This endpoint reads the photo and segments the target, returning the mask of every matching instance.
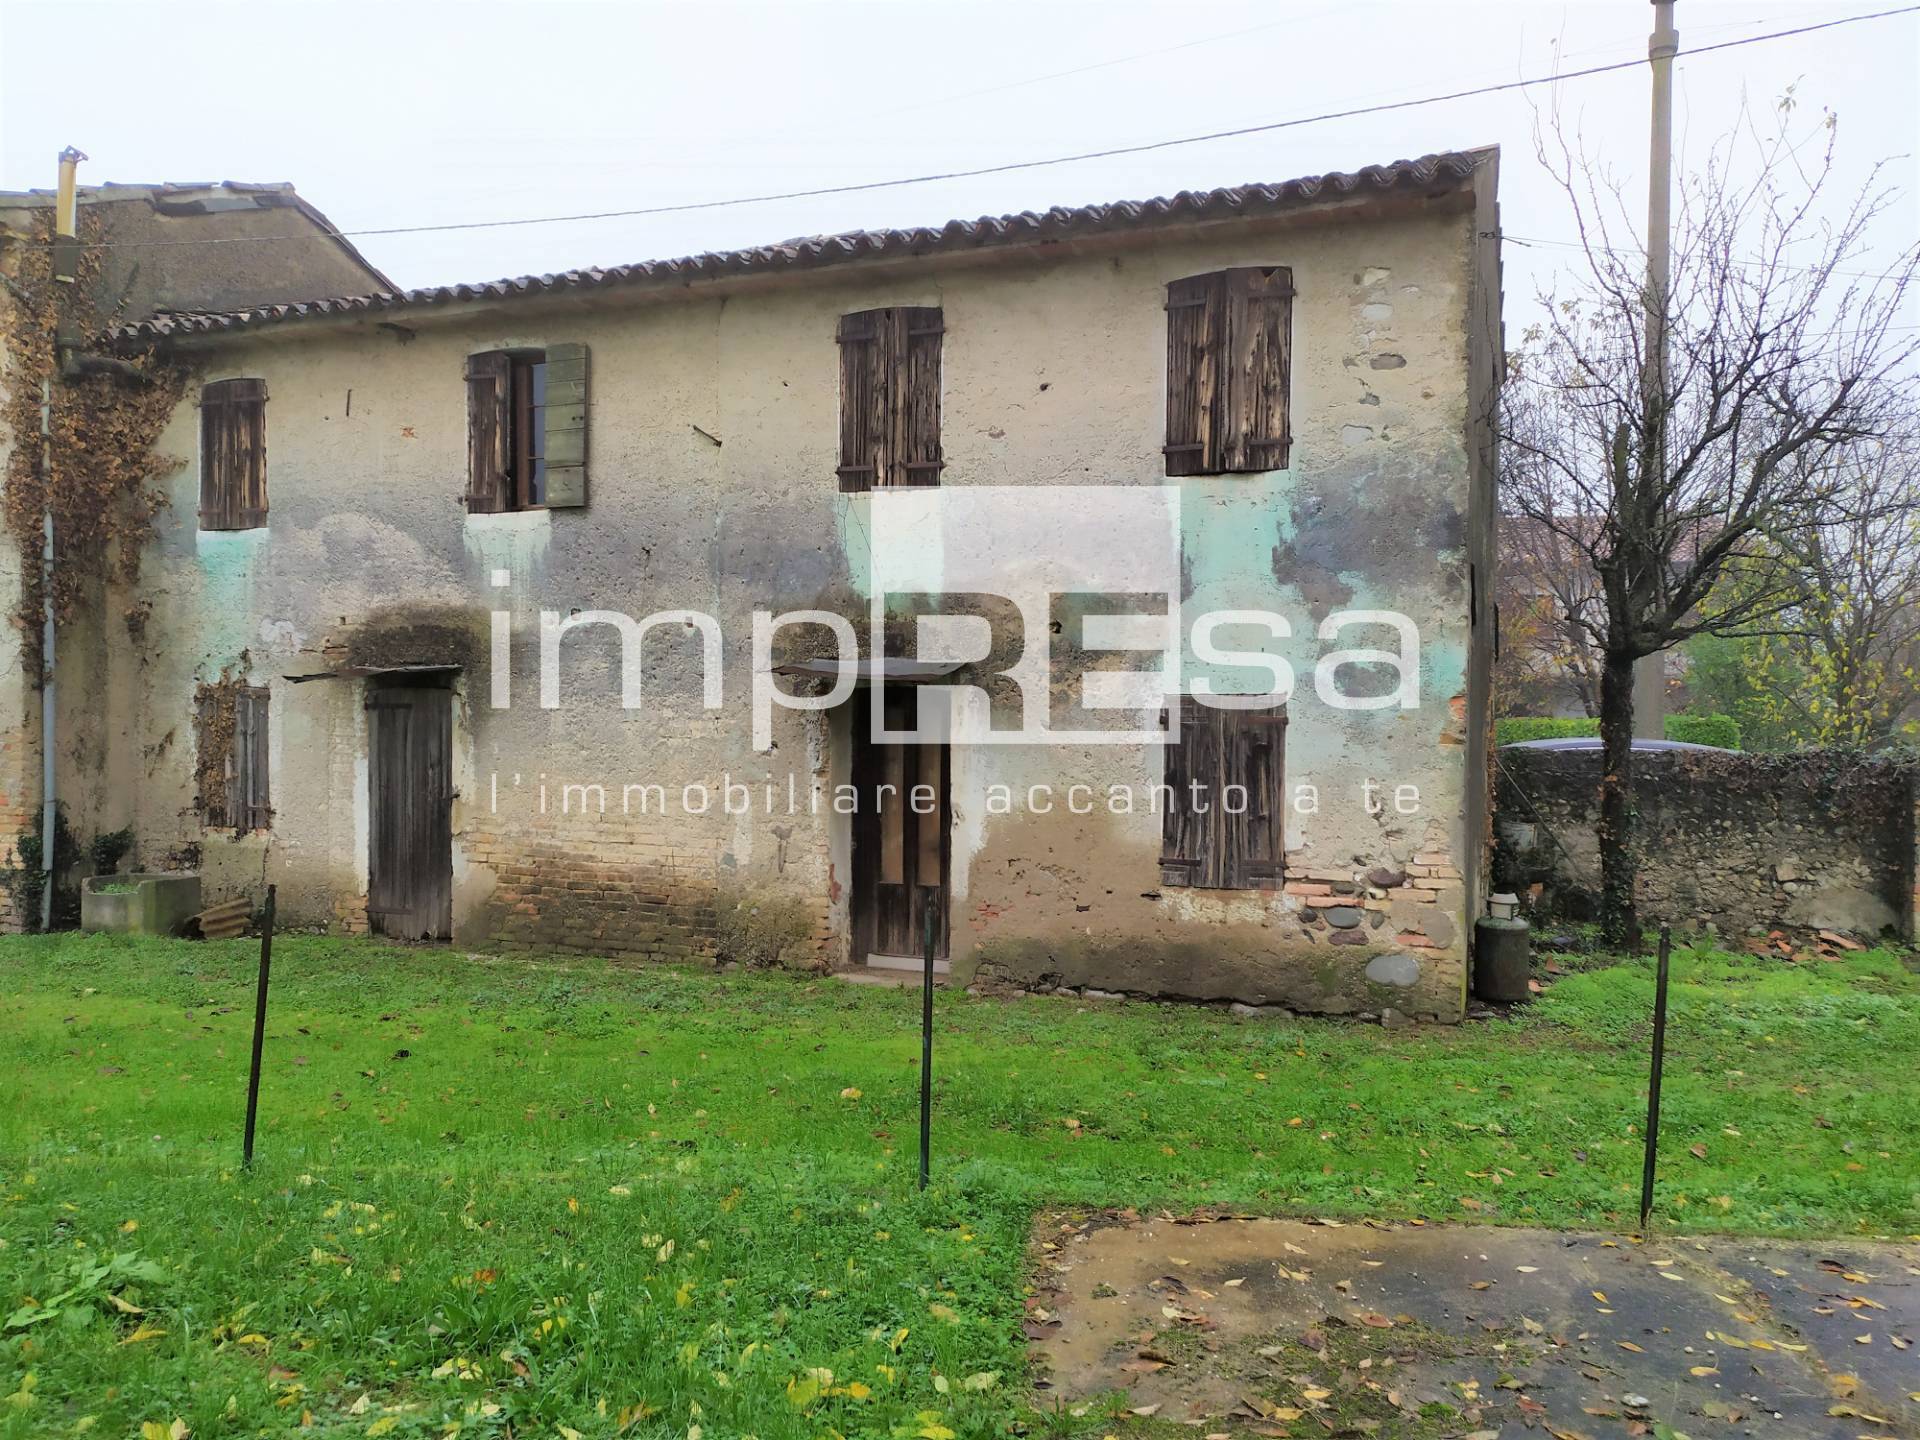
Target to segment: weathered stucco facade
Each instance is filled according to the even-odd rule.
[[[103,321],[138,322],[170,310],[209,311],[387,286],[391,283],[287,184],[111,184],[79,187],[76,203],[91,243],[103,246],[87,276],[85,313]],[[23,645],[19,625],[0,626],[0,865],[14,865],[15,836],[38,827],[42,810],[41,711],[36,648]],[[53,190],[0,193],[0,332],[10,334],[24,300],[17,289],[23,256],[52,225]],[[19,621],[32,572],[16,545],[0,546],[0,613]],[[0,333],[0,387],[38,380],[21,375]],[[35,917],[14,916],[11,891],[0,888],[0,927],[17,928]],[[9,427],[0,426],[0,469],[13,457],[15,438]],[[82,717],[105,693],[86,687],[73,708]],[[69,764],[81,757],[69,748]]]
[[[166,332],[196,382],[251,377],[266,382],[269,523],[243,532],[197,529],[199,416],[189,400],[162,441],[183,462],[140,582],[153,607],[136,635],[120,619],[135,597],[113,596],[63,644],[63,789],[94,829],[134,825],[142,864],[195,857],[212,898],[277,885],[282,921],[365,929],[369,880],[368,689],[391,669],[433,666],[452,690],[452,939],[471,946],[683,957],[709,954],[741,906],[802,923],[815,954],[849,964],[853,825],[811,794],[847,782],[860,704],[809,714],[775,709],[771,749],[754,748],[749,721],[754,613],[819,608],[866,620],[865,538],[887,494],[838,491],[839,317],[885,305],[940,307],[942,485],[1178,486],[1185,609],[1269,609],[1292,626],[1270,646],[1299,677],[1285,730],[1286,876],[1277,890],[1211,890],[1162,886],[1160,816],[1105,803],[1116,782],[1146,794],[1165,778],[1158,746],[955,745],[949,762],[947,919],[955,977],[1457,1018],[1485,841],[1491,513],[1490,402],[1500,363],[1492,153],[1481,153],[1255,205],[1171,207],[1156,220],[1060,227],[999,243],[876,246],[789,269],[740,262],[591,288],[556,287]],[[1166,479],[1166,286],[1180,277],[1251,264],[1292,268],[1291,466],[1265,473]],[[591,353],[590,499],[584,508],[469,514],[466,357],[566,342]],[[195,794],[195,688],[224,675],[268,688],[272,827],[238,836],[203,826]],[[1401,611],[1419,627],[1418,706],[1344,711],[1316,702],[1314,667],[1330,650],[1392,645],[1392,633],[1360,626],[1329,642],[1315,632],[1332,612]],[[723,704],[704,707],[701,634],[685,623],[653,628],[641,647],[643,704],[621,708],[619,635],[602,624],[566,636],[558,706],[539,704],[541,612],[700,610],[719,621]],[[495,705],[494,612],[511,616],[512,703]],[[1008,544],[1044,550],[1050,520]],[[676,797],[664,808],[626,787],[655,784]],[[749,787],[745,813],[728,813],[727,783]],[[706,813],[691,813],[687,784],[709,787]],[[1076,783],[1100,799],[1081,814],[1067,796]],[[1007,814],[989,801],[996,785],[1022,798]]]

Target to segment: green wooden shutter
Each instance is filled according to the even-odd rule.
[[[549,508],[578,507],[587,505],[588,349],[583,343],[551,344],[546,351],[546,380],[543,451],[546,469],[545,503]]]

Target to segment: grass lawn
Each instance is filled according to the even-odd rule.
[[[934,1189],[915,1193],[918,995],[775,975],[690,973],[579,961],[512,962],[301,937],[278,940],[258,1157],[252,1175],[238,1169],[256,945],[58,938],[0,940],[0,1042],[8,1092],[0,1112],[0,1436],[165,1434],[177,1421],[199,1439],[294,1430],[352,1435],[787,1437],[1107,1433],[1113,1422],[1027,1408],[1020,1327],[1027,1228],[1040,1205],[1226,1206],[1255,1212],[1630,1226],[1637,1196],[1651,978],[1645,963],[1576,972],[1515,1021],[1400,1032],[1335,1021],[1244,1021],[1193,1007],[939,998]],[[1888,1234],[1920,1230],[1920,978],[1889,953],[1802,966],[1684,950],[1676,958],[1663,1136],[1663,1222],[1693,1230]]]

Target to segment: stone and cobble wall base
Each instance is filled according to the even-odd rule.
[[[1920,830],[1920,803],[1913,770],[1896,762],[1823,752],[1762,756],[1720,751],[1666,751],[1635,754],[1635,805],[1640,827],[1639,903],[1643,920],[1736,936],[1775,927],[1830,930],[1914,940],[1916,835]],[[1551,912],[1583,919],[1596,911],[1601,861],[1595,833],[1601,761],[1599,750],[1539,750],[1516,746],[1502,749],[1496,808],[1496,889],[1540,885],[1542,903]]]

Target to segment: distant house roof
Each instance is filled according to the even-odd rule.
[[[171,311],[214,311],[297,300],[318,293],[340,293],[348,289],[392,290],[392,281],[368,261],[334,224],[286,183],[210,182],[88,185],[78,190],[82,210],[101,216],[105,246],[96,300],[122,322],[137,324]],[[0,192],[0,234],[27,235],[34,213],[52,207],[54,191]]]
[[[1099,235],[1139,232],[1270,215],[1371,198],[1434,198],[1466,190],[1478,168],[1493,162],[1498,150],[1488,147],[1267,184],[1255,184],[1156,198],[946,222],[944,226],[857,232],[792,239],[768,246],[494,281],[266,304],[222,312],[176,310],[115,329],[113,339],[132,341],[236,331],[298,320],[415,310],[472,301],[503,300],[657,282],[667,284],[759,273],[815,270],[866,261],[1038,245]]]

